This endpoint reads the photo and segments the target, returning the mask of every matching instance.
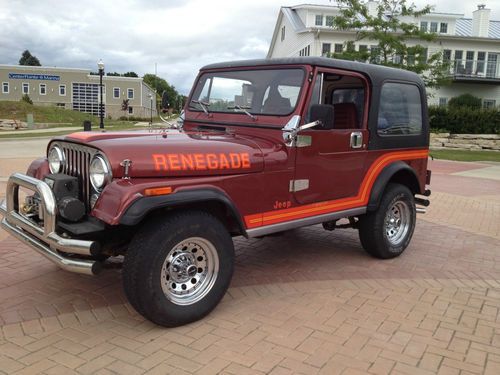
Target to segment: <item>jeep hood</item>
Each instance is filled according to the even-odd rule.
[[[85,132],[73,133],[58,140],[82,144],[96,148],[103,152],[109,160],[115,178],[124,177],[124,168],[119,164],[126,159],[132,161],[129,170],[129,177],[171,177],[204,176],[238,174],[260,172],[264,167],[263,155],[262,150],[257,141],[244,136],[219,132],[180,132],[175,130],[162,133],[138,132],[133,131],[115,133]]]

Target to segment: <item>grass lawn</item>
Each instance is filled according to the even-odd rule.
[[[27,114],[33,114],[35,124],[38,123],[49,123],[54,125],[59,124],[63,124],[67,126],[76,125],[81,126],[84,120],[89,120],[95,123],[98,119],[98,118],[85,113],[51,106],[31,105],[25,102],[19,101],[0,101],[0,119],[14,119],[26,122],[27,120]]]
[[[458,150],[430,150],[430,155],[436,159],[441,159],[459,161],[489,161],[500,162],[500,152],[492,151],[480,151]]]

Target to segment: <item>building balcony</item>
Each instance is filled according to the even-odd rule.
[[[500,84],[500,55],[498,61],[470,60],[453,60],[449,62],[451,63],[450,70],[450,76],[454,82],[486,83],[491,84]]]

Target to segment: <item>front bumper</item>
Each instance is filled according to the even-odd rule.
[[[98,252],[100,247],[98,242],[64,238],[56,234],[56,226],[57,206],[55,197],[51,189],[45,182],[23,174],[15,173],[8,180],[6,192],[6,199],[0,202],[0,215],[2,215],[1,226],[12,235],[28,245],[64,270],[90,275],[96,274],[100,271],[102,264],[98,261],[81,258],[78,254],[89,257]],[[19,212],[19,186],[39,194],[41,203],[39,208],[43,218],[43,227],[34,221]]]

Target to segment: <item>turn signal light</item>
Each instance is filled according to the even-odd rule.
[[[162,187],[158,188],[151,188],[145,189],[145,190],[144,194],[147,196],[154,196],[171,194],[172,192],[172,187]]]

